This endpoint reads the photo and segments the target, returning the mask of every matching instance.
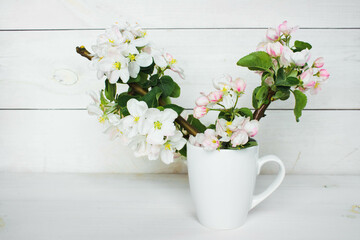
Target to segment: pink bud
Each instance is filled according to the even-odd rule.
[[[209,109],[204,106],[196,106],[194,109],[194,111],[193,116],[198,119],[199,119],[206,115],[208,111],[208,110]]]
[[[307,70],[300,75],[300,79],[303,83],[304,87],[312,87],[315,83],[315,82],[313,78],[313,68],[312,70],[311,68]]]
[[[212,92],[207,96],[211,103],[212,102],[217,102],[221,100],[223,95],[223,92],[220,90]]]
[[[238,78],[234,81],[236,82],[232,82],[232,87],[234,90],[235,91],[240,92],[238,93],[244,92],[246,87],[246,82],[242,79]]]
[[[313,65],[315,68],[320,68],[324,66],[324,58],[322,57],[317,58],[314,62]]]
[[[271,56],[276,57],[280,56],[282,54],[283,48],[282,44],[278,42],[274,43],[269,43],[266,48],[266,52]]]
[[[328,73],[326,69],[322,69],[319,71],[320,77],[322,80],[327,80],[329,78],[330,74]]]
[[[279,39],[280,35],[278,31],[277,30],[273,28],[269,28],[267,31],[266,36],[269,40],[275,41]]]
[[[209,100],[206,96],[203,96],[199,97],[196,101],[196,105],[199,106],[207,106],[205,105],[209,104]]]

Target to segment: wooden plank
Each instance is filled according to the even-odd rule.
[[[51,239],[154,239],[214,239],[245,239],[284,239],[292,240],[307,239],[311,240],[320,239],[339,240],[337,239],[358,240],[360,236],[360,217],[357,211],[352,211],[353,206],[359,205],[360,193],[360,176],[286,176],[281,186],[271,196],[250,212],[247,221],[244,226],[238,229],[223,231],[217,231],[206,228],[198,223],[189,190],[187,176],[181,174],[163,175],[79,174],[0,174],[0,238],[9,240],[30,239],[46,240]],[[264,175],[258,177],[256,191],[263,189],[272,180],[272,176]]]
[[[36,32],[0,32],[0,50],[2,54],[0,61],[0,108],[84,108],[90,100],[85,94],[88,90],[101,88],[103,83],[96,79],[96,73],[88,68],[88,61],[75,53],[74,47],[82,44],[90,48],[96,37],[101,31],[62,31]],[[236,65],[237,60],[255,49],[257,43],[263,38],[265,30],[238,30],[149,30],[149,37],[157,44],[173,54],[184,69],[187,77],[185,81],[177,78],[182,88],[182,96],[174,102],[189,108],[194,107],[193,103],[201,90],[207,92],[212,90],[212,79],[224,73],[228,73],[234,76],[240,76],[247,80],[248,84],[247,94],[241,99],[240,103],[246,106],[250,106],[252,89],[260,82],[258,75]],[[337,109],[344,108],[349,109],[360,108],[360,98],[358,92],[360,84],[356,77],[360,75],[358,64],[360,57],[360,44],[358,40],[360,36],[360,30],[301,30],[294,36],[299,39],[311,42],[314,46],[313,57],[324,56],[326,60],[326,66],[331,74],[331,78],[323,88],[319,95],[310,97],[307,109]],[[64,85],[52,79],[54,72],[59,69],[70,69],[78,75],[79,81],[73,85]],[[273,103],[272,108],[293,108],[293,101]]]
[[[319,0],[315,2],[310,0],[304,0],[300,3],[294,0],[288,1],[264,1],[260,0],[248,1],[243,0],[219,1],[211,1],[203,0],[195,2],[190,0],[176,1],[157,0],[159,1],[123,0],[114,2],[110,0],[97,1],[73,0],[50,0],[46,1],[36,0],[29,1],[23,0],[19,1],[3,0],[0,9],[0,29],[54,29],[103,28],[115,21],[120,17],[134,21],[140,21],[144,27],[155,28],[220,28],[265,27],[276,25],[286,19],[295,24],[300,24],[304,27],[344,27],[349,28],[360,27],[359,1],[347,0],[340,1],[334,0]]]
[[[110,141],[107,135],[102,133],[103,128],[94,118],[87,115],[86,111],[72,110],[56,111],[2,110],[0,114],[0,172],[157,172],[186,172],[186,166],[181,162],[171,165],[166,165],[158,161],[150,161],[144,158],[135,158],[130,150],[121,144],[120,140]],[[267,117],[262,120],[258,137],[260,145],[260,156],[267,154],[276,154],[284,161],[288,174],[360,174],[360,146],[357,138],[360,134],[358,123],[360,119],[360,111],[305,111],[300,123],[295,122],[292,111],[271,110],[267,112]],[[276,170],[272,164],[264,168],[264,173],[274,173]],[[209,122],[211,116],[204,121]]]

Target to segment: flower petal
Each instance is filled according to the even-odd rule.
[[[140,70],[140,66],[135,62],[130,62],[129,65],[129,69],[128,67],[130,75],[132,78],[136,78],[137,77]]]
[[[170,163],[174,162],[174,155],[172,151],[170,150],[163,150],[162,152],[161,150],[160,156],[161,160],[166,164],[170,164]]]
[[[153,60],[151,56],[147,53],[143,52],[139,54],[136,57],[136,61],[138,65],[142,67],[146,67],[152,64]]]

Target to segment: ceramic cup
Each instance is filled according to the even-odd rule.
[[[281,160],[274,155],[270,155],[258,158],[258,146],[237,150],[224,149],[211,151],[207,151],[200,147],[187,143],[188,174],[192,198],[195,205],[197,215],[200,223],[207,227],[217,229],[232,229],[242,226],[245,222],[249,211],[266,198],[275,190],[278,188],[285,176],[285,168]],[[275,179],[264,192],[257,195],[253,195],[256,179],[256,177],[260,172],[261,167],[268,162],[276,162],[279,166],[279,171]]]

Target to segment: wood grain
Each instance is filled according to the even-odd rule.
[[[2,54],[0,61],[0,108],[84,108],[88,103],[87,91],[103,87],[103,83],[96,79],[96,73],[89,68],[89,63],[75,52],[75,46],[84,45],[90,49],[100,31],[62,31],[46,32],[32,31],[30,32],[0,32],[0,50]],[[151,40],[174,55],[186,72],[186,80],[181,80],[174,74],[182,89],[181,97],[174,102],[191,109],[200,91],[208,92],[213,90],[212,85],[212,79],[226,73],[246,79],[248,84],[247,94],[242,97],[240,104],[250,106],[252,89],[259,84],[259,76],[246,69],[236,66],[237,59],[255,50],[257,44],[265,34],[264,30],[151,30],[148,34]],[[295,37],[313,44],[313,59],[319,56],[325,56],[326,66],[332,77],[317,96],[311,96],[307,108],[310,109],[360,109],[360,96],[357,91],[360,87],[360,81],[356,80],[360,73],[360,68],[357,67],[360,60],[360,30],[299,30]],[[74,85],[64,85],[54,80],[53,75],[57,69],[70,69],[78,75],[79,79]],[[271,104],[271,108],[293,108],[295,102],[290,101]]]
[[[8,174],[1,173],[0,178],[0,239],[12,240],[33,239],[41,240],[56,239],[78,240],[107,239],[155,240],[170,239],[208,240],[259,239],[265,240],[276,239],[299,240],[303,239],[316,240],[320,239],[335,240],[343,239],[350,240],[358,240],[360,235],[360,214],[352,211],[353,206],[359,205],[360,193],[360,176],[286,176],[281,186],[267,199],[251,211],[244,226],[238,229],[223,231],[217,231],[206,228],[198,223],[189,190],[187,175],[175,174],[170,175],[158,174],[149,175],[111,174]],[[262,175],[257,178],[256,192],[263,190],[272,180],[273,176]]]
[[[94,0],[49,0],[45,1],[37,0],[28,1],[24,0],[17,1],[7,0],[2,0],[0,11],[0,29],[67,29],[90,28],[103,28],[121,18],[140,22],[144,27],[153,28],[246,28],[275,26],[286,19],[293,24],[301,24],[302,27],[342,28],[356,28],[360,27],[359,1],[347,0],[340,1],[336,0],[304,0],[300,2],[295,0],[281,1],[271,1],[255,0],[251,1],[239,0],[220,1],[216,0],[202,0],[194,2],[190,0],[174,1],[158,0],[154,1],[128,0],[119,0],[115,2],[111,0],[98,1]]]

